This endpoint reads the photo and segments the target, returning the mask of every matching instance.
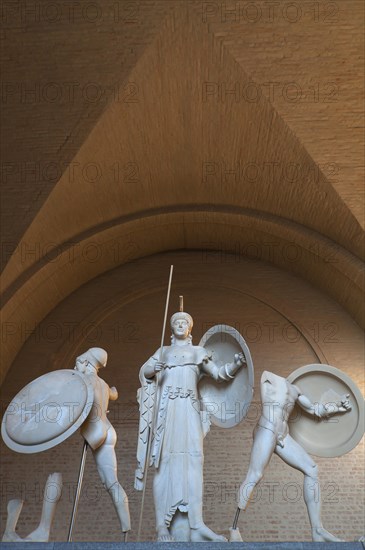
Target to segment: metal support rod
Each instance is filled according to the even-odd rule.
[[[82,454],[78,478],[77,488],[75,497],[73,507],[72,513],[67,541],[70,542],[72,541],[72,533],[76,518],[79,500],[80,498],[82,484],[85,466],[86,457],[88,444],[85,440],[84,442]]]
[[[151,444],[152,440],[155,421],[156,405],[155,401],[151,416],[151,423],[147,445],[146,459],[143,488],[141,506],[138,529],[137,540],[139,543],[141,533],[145,495],[147,483],[147,478],[149,465]],[[162,360],[163,346],[164,340],[167,317],[169,302],[170,293],[172,280],[173,269],[173,265],[170,265],[170,270],[167,294],[165,308],[163,326],[162,331],[160,352],[159,359],[160,363]],[[156,384],[155,399],[157,399],[158,376],[156,376]]]
[[[238,506],[237,508],[233,524],[233,529],[237,529],[237,525],[241,509]],[[252,492],[245,506],[244,511],[246,511],[248,505],[251,499],[252,495]]]
[[[240,513],[240,508],[237,508],[236,513],[234,518],[233,527],[232,527],[233,529],[237,529],[237,526]]]

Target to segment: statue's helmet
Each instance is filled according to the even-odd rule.
[[[183,319],[188,323],[189,329],[189,333],[191,332],[193,325],[193,319],[190,314],[187,313],[182,311],[180,311],[173,314],[170,320],[170,325],[172,329],[175,321],[179,319]]]
[[[107,363],[108,355],[107,353],[104,349],[95,347],[96,348],[90,348],[87,352],[86,351],[88,360],[95,368],[105,367]]]

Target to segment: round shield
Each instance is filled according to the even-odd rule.
[[[212,423],[220,427],[229,428],[237,425],[246,416],[253,394],[254,376],[252,358],[248,347],[244,339],[238,331],[229,325],[215,325],[205,333],[199,344],[207,349],[212,356],[212,359],[217,366],[222,366],[233,361],[235,353],[244,353],[247,365],[240,368],[233,379],[227,382],[223,381],[219,383],[208,377],[204,377],[199,384],[199,389],[203,405],[203,409],[209,413]]]
[[[315,404],[327,404],[329,412],[347,394],[351,407],[349,411],[337,413],[328,418],[318,419],[308,414],[296,404],[290,418],[289,427],[291,436],[311,454],[322,457],[335,457],[340,456],[352,450],[360,441],[364,433],[364,400],[360,391],[354,382],[341,370],[325,364],[312,364],[299,368],[288,377],[288,381],[295,385]]]
[[[50,449],[63,441],[73,434],[87,418],[93,402],[94,391],[92,385],[83,374],[76,370],[64,369],[47,373],[34,380],[22,389],[8,406],[2,421],[1,432],[4,441],[9,448],[20,453],[34,453]]]

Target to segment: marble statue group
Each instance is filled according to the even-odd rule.
[[[153,497],[156,526],[156,539],[161,542],[183,541],[200,542],[208,541],[227,542],[226,537],[206,525],[203,516],[203,487],[204,439],[212,424],[229,428],[236,425],[244,419],[253,394],[253,366],[251,356],[242,336],[229,326],[221,325],[211,328],[198,345],[192,343],[193,318],[183,308],[182,298],[179,310],[170,317],[171,343],[164,346],[164,329],[161,345],[140,368],[138,398],[140,415],[137,446],[137,466],[135,474],[135,489],[143,492],[143,505],[149,467],[153,469]],[[108,403],[118,398],[117,389],[108,385],[99,375],[107,363],[107,351],[96,346],[77,356],[73,372],[67,369],[46,374],[25,387],[14,399],[2,421],[2,434],[5,442],[12,450],[25,453],[40,452],[62,442],[79,428],[84,442],[84,452],[80,468],[79,483],[80,491],[86,450],[90,448],[102,483],[113,503],[125,541],[127,532],[131,529],[128,498],[117,476],[116,431],[108,419]],[[294,382],[264,369],[260,382],[262,410],[254,432],[248,471],[237,495],[237,507],[230,533],[230,542],[243,541],[237,525],[240,511],[245,510],[255,487],[261,480],[273,454],[277,455],[287,464],[303,473],[304,479],[303,494],[309,517],[313,541],[340,541],[324,528],[321,521],[321,501],[313,490],[314,485],[318,488],[318,467],[301,442],[291,434],[289,420],[295,405],[304,410],[307,417],[319,420],[333,416],[354,414],[350,392],[339,395],[332,392],[332,402],[314,402],[299,380]],[[29,409],[35,402],[40,403],[40,409],[63,392],[77,392],[81,406],[70,421],[62,409],[56,422],[45,424],[29,417],[29,431],[20,422],[16,407],[18,401],[25,400]],[[8,503],[8,516],[3,541],[47,541],[59,495],[52,503],[44,503],[41,522],[38,529],[22,540],[16,533],[16,525],[23,502],[14,499]],[[231,411],[238,400],[241,413],[238,417],[225,418],[217,405],[218,401]],[[54,473],[51,478],[62,488],[62,474]],[[77,502],[72,513],[75,521]]]

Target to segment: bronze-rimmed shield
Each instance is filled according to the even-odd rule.
[[[315,419],[296,405],[290,418],[289,427],[291,436],[308,452],[316,456],[325,457],[334,457],[341,456],[352,450],[360,441],[364,433],[364,400],[358,387],[349,376],[337,368],[324,364],[310,364],[297,369],[288,377],[288,381],[296,385],[314,404],[326,404],[331,412],[331,406],[340,403],[343,396],[347,396],[351,406],[350,410],[335,414],[329,418]]]
[[[83,374],[76,370],[64,369],[50,372],[43,375],[29,383],[16,395],[7,408],[2,421],[1,432],[4,441],[8,447],[16,452],[30,454],[50,449],[70,437],[81,425],[86,419],[90,412],[93,403],[94,391],[93,386]]]
[[[212,378],[204,377],[199,384],[199,388],[203,410],[207,411],[213,424],[220,427],[229,428],[233,427],[240,423],[247,414],[253,395],[254,375],[252,358],[248,347],[242,335],[234,328],[228,325],[221,324],[214,326],[204,334],[199,344],[207,349],[213,360],[218,366],[222,366],[233,361],[235,353],[243,353],[247,364],[240,368],[233,379],[228,382],[215,382]]]

